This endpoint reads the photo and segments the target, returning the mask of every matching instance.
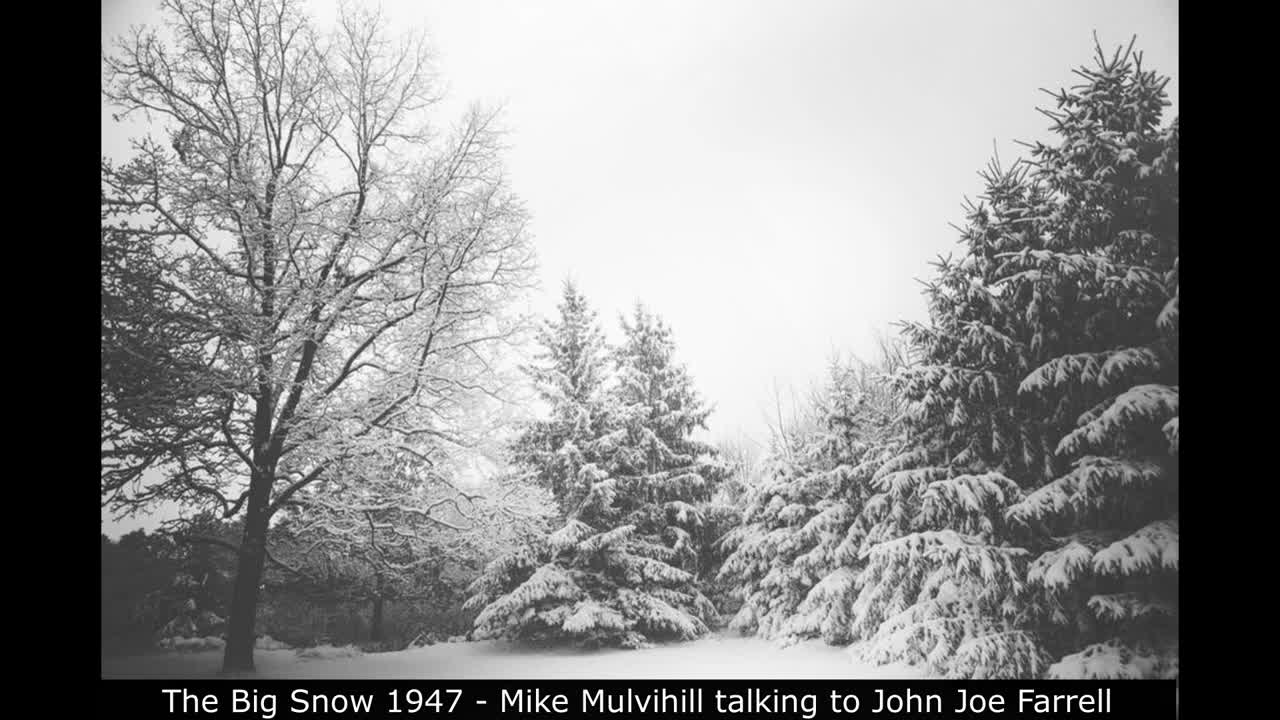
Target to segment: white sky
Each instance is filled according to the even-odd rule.
[[[1020,153],[1013,140],[1045,139],[1048,120],[1033,109],[1051,102],[1038,88],[1054,90],[1079,80],[1070,70],[1092,60],[1094,30],[1108,49],[1137,35],[1146,65],[1172,77],[1169,93],[1178,108],[1178,6],[1176,0],[1077,1],[985,0],[981,2],[817,0],[591,2],[587,1],[389,0],[382,7],[398,26],[426,26],[452,102],[504,103],[510,148],[507,159],[513,186],[530,207],[545,289],[538,306],[551,312],[563,278],[572,274],[616,337],[616,317],[640,298],[673,326],[679,351],[705,397],[718,408],[711,420],[712,437],[765,436],[774,383],[804,387],[819,376],[833,351],[872,355],[875,331],[887,331],[894,321],[926,317],[919,284],[936,254],[954,251],[963,197],[981,189],[977,174],[996,145],[1005,161]],[[103,0],[103,43],[135,23],[155,22],[157,0]],[[126,137],[103,109],[103,153],[118,155]],[[318,17],[331,17],[335,2],[312,0]]]

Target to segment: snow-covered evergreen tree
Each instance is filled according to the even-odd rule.
[[[1027,578],[1045,643],[1059,660],[1048,669],[1051,678],[1178,676],[1178,503],[1179,343],[1178,222],[1179,204],[1178,119],[1161,128],[1167,79],[1145,68],[1130,48],[1109,58],[1099,53],[1097,67],[1085,71],[1086,87],[1060,94],[1053,117],[1062,143],[1032,149],[1038,177],[1058,199],[1059,213],[1045,212],[1046,240],[1037,259],[1024,251],[1012,261],[1011,293],[1043,300],[1034,307],[1039,317],[1061,318],[1063,343],[1036,355],[1038,366],[1018,385],[1020,399],[1038,404],[1075,426],[1055,438],[1054,454],[1070,466],[1008,510],[1008,518],[1036,554]],[[1040,282],[1024,273],[1048,267],[1053,274]]]
[[[542,400],[549,408],[549,417],[530,423],[516,443],[513,454],[516,463],[534,469],[541,484],[551,490],[565,515],[580,504],[590,486],[588,479],[602,461],[599,450],[599,440],[608,430],[604,391],[608,376],[606,343],[594,311],[572,281],[565,281],[558,310],[559,317],[544,324],[538,336],[541,351],[538,363],[526,368]]]
[[[676,360],[674,340],[669,326],[638,303],[630,320],[621,320],[625,339],[614,355],[617,382],[612,393],[612,431],[607,440],[610,472],[620,483],[633,485],[636,492],[624,494],[618,505],[641,531],[669,546],[674,555],[667,561],[696,574],[702,573],[706,551],[713,541],[706,515],[707,506],[729,470],[712,445],[693,437],[699,429],[705,429],[711,408],[703,402],[686,367]]]
[[[880,492],[864,513],[869,532],[854,631],[866,658],[923,663],[951,676],[1122,677],[1177,674],[1177,302],[1178,122],[1160,129],[1166,79],[1144,69],[1129,48],[1108,56],[1099,49],[1096,67],[1079,70],[1087,83],[1060,94],[1052,116],[1058,143],[1033,145],[1030,160],[988,169],[982,203],[971,207],[963,238],[968,253],[958,262],[943,260],[929,292],[931,323],[907,327],[919,362],[896,379],[908,402],[909,442],[903,453],[880,469],[876,482]]]
[[[730,587],[741,602],[729,625],[730,629],[769,638],[776,638],[812,584],[808,578],[799,576],[793,565],[795,554],[793,538],[799,526],[814,514],[814,506],[822,500],[828,488],[812,481],[818,471],[806,434],[784,430],[776,433],[764,463],[764,476],[759,484],[752,486],[746,497],[741,524],[728,532],[718,543],[727,557],[719,573],[722,582]]]
[[[737,581],[720,572],[729,557],[730,550],[722,541],[742,525],[747,502],[753,488],[761,481],[762,463],[754,441],[744,435],[734,440],[723,439],[716,444],[716,452],[724,464],[724,478],[717,486],[709,502],[704,507],[705,537],[715,539],[704,545],[703,557],[699,564],[703,591],[714,604],[721,619],[732,618],[740,609],[742,602]]]
[[[896,341],[883,344],[877,366],[858,362],[834,370],[828,390],[819,403],[821,429],[817,437],[818,449],[830,468],[818,474],[830,491],[816,507],[816,514],[796,533],[796,540],[806,551],[796,559],[796,568],[817,579],[783,630],[786,642],[819,635],[830,644],[845,644],[850,641],[858,577],[866,565],[858,555],[869,530],[862,513],[875,493],[871,480],[880,466],[896,454],[900,441],[900,400],[885,379],[906,362]]]
[[[595,447],[604,461],[581,468],[579,475],[587,490],[563,527],[542,540],[494,561],[474,586],[469,606],[480,610],[475,622],[478,637],[504,636],[524,640],[571,640],[579,644],[639,647],[655,640],[694,638],[706,632],[717,613],[698,583],[699,564],[706,543],[704,507],[724,469],[707,446],[691,437],[709,415],[684,367],[674,361],[674,345],[668,327],[639,306],[631,322],[622,322],[626,340],[614,355],[617,381],[609,393],[609,431]]]
[[[888,351],[877,368],[859,362],[832,364],[826,385],[812,398],[813,422],[777,436],[768,461],[769,476],[750,494],[742,525],[725,536],[721,543],[732,552],[720,573],[734,581],[743,602],[730,627],[787,642],[819,635],[831,644],[847,643],[863,528],[855,522],[869,494],[870,475],[892,447],[897,401],[879,376],[901,361]]]

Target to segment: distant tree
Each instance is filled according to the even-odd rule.
[[[743,523],[744,512],[752,490],[762,482],[762,468],[760,447],[751,438],[742,435],[731,439],[723,439],[715,444],[716,452],[723,464],[723,474],[710,499],[703,507],[704,516],[703,547],[699,565],[699,578],[704,592],[716,607],[721,622],[734,616],[741,606],[738,583],[720,572],[729,555],[728,547],[721,541]]]
[[[236,557],[226,551],[243,532],[242,522],[223,521],[211,513],[203,513],[179,523],[169,523],[154,535],[169,550],[177,565],[171,578],[169,591],[181,609],[172,613],[168,623],[159,633],[164,637],[202,637],[222,635],[225,630],[234,585]]]
[[[788,642],[820,636],[833,645],[849,642],[856,574],[862,568],[858,554],[866,529],[856,521],[873,491],[872,474],[897,446],[899,402],[884,378],[903,364],[899,346],[887,339],[875,364],[854,360],[832,362],[825,384],[816,390],[801,413],[811,421],[792,424],[788,430],[775,432],[775,441],[766,460],[769,476],[749,491],[742,524],[719,541],[729,554],[720,574],[744,601],[729,627]]]
[[[104,534],[101,539],[102,648],[104,653],[150,646],[163,626],[178,613],[178,603],[172,591],[172,580],[177,574],[177,564],[170,547],[157,547],[159,539],[137,529],[113,541]]]
[[[797,578],[791,564],[795,558],[789,543],[797,523],[812,514],[811,506],[821,499],[822,493],[814,491],[809,481],[815,470],[803,444],[803,436],[793,437],[790,448],[779,447],[780,438],[776,435],[764,463],[765,474],[746,496],[740,524],[729,531],[719,542],[727,557],[720,570],[720,579],[740,601],[736,614],[729,621],[730,629],[771,638],[778,637],[783,626],[796,610],[809,586],[803,579]]]
[[[103,648],[108,651],[151,646],[158,640],[168,637],[201,637],[220,634],[224,627],[234,574],[234,558],[211,542],[189,542],[188,535],[163,529],[150,533],[140,529],[121,536],[118,542],[102,537]],[[186,520],[186,528],[199,528],[203,537],[231,541],[239,529],[235,524],[222,522],[207,514]]]
[[[763,449],[758,442],[745,435],[723,439],[716,443],[716,452],[722,458],[729,475],[719,488],[728,502],[739,503],[752,486],[760,479]]]
[[[430,464],[409,455],[385,463],[364,465],[362,479],[333,482],[321,480],[298,493],[298,502],[285,509],[271,532],[281,565],[288,570],[281,579],[308,587],[325,587],[330,596],[370,604],[370,641],[381,642],[387,601],[419,599],[432,591],[447,564],[481,563],[546,531],[546,524],[554,511],[549,494],[529,485],[522,477],[509,476],[487,484],[483,492],[462,490],[447,476],[435,475]]]
[[[364,476],[338,470],[395,448],[412,454],[423,441],[454,441],[448,418],[476,395],[502,393],[505,383],[493,374],[492,353],[522,327],[502,309],[529,282],[532,264],[523,208],[505,185],[493,115],[472,110],[452,133],[433,132],[424,115],[437,101],[424,42],[388,39],[376,14],[343,11],[334,32],[321,34],[293,0],[165,0],[163,7],[173,41],[167,45],[154,30],[137,30],[105,58],[104,96],[125,114],[144,115],[155,134],[134,142],[134,157],[123,164],[102,161],[104,263],[121,282],[104,282],[103,504],[122,510],[166,500],[243,518],[224,667],[233,671],[253,668],[253,634],[271,519],[313,483],[363,482]]]

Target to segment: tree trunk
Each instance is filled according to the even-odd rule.
[[[381,572],[375,573],[375,587],[373,597],[373,602],[370,635],[371,642],[381,642],[383,638],[383,634],[382,630],[383,622],[384,595],[383,590],[383,577]]]
[[[370,639],[373,642],[381,642],[383,638],[383,616],[384,600],[380,593],[373,598],[372,618],[371,622]]]
[[[266,537],[269,515],[267,511],[271,481],[271,475],[255,473],[251,479],[251,486],[245,523],[245,529],[238,561],[224,655],[223,672],[254,671],[254,660],[256,613],[266,554]]]

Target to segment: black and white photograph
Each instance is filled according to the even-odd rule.
[[[1178,680],[1179,672],[1179,9],[1177,0],[647,0],[101,0],[101,678],[106,679],[437,679]]]

